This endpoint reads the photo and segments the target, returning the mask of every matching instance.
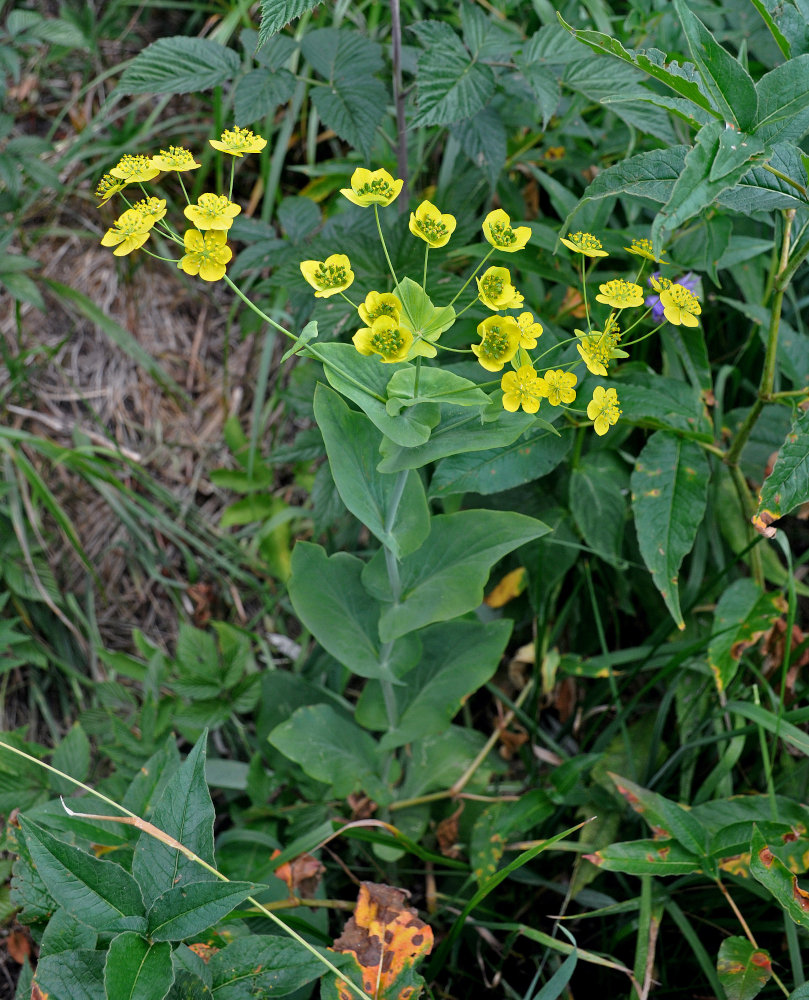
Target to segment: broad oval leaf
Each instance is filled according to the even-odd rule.
[[[116,88],[116,93],[124,95],[150,93],[188,93],[209,90],[232,79],[240,69],[241,61],[237,53],[210,39],[174,36],[158,39],[140,52],[124,72]]]
[[[124,998],[128,1000],[161,1000],[168,992],[174,980],[171,945],[166,942],[152,943],[140,934],[129,931],[117,935],[110,944],[104,970],[104,985],[107,997]]]
[[[148,936],[155,941],[181,941],[199,934],[215,924],[223,918],[248,896],[263,888],[249,882],[217,881],[193,882],[175,886],[163,893],[154,901],[147,914]]]
[[[32,992],[32,996],[59,998],[74,1000],[109,1000],[104,987],[104,968],[105,952],[98,950],[87,950],[81,949],[54,955],[42,955],[38,962],[34,982],[40,993]]]
[[[714,676],[717,689],[720,693],[726,692],[738,669],[743,651],[758,642],[761,636],[783,612],[783,600],[774,593],[767,593],[751,579],[740,579],[731,584],[723,593],[716,606],[714,623],[708,649],[708,663]]]
[[[649,874],[661,876],[679,875],[701,872],[701,861],[697,856],[688,851],[675,840],[655,839],[648,839],[612,844],[591,854],[585,855],[586,859],[602,869],[636,875],[644,875]]]
[[[799,886],[797,876],[792,874],[787,867],[769,848],[764,838],[758,829],[754,828],[750,849],[751,853],[750,871],[753,876],[777,901],[795,923],[804,928],[809,928],[809,893]]]
[[[691,550],[707,504],[707,492],[710,473],[708,462],[701,448],[693,442],[659,430],[650,437],[639,456],[630,480],[634,517],[641,554],[672,616],[680,629],[686,628],[680,608],[678,589],[678,571],[684,557]]]
[[[772,974],[772,963],[768,952],[755,947],[745,937],[733,936],[724,940],[720,946],[717,962],[717,971],[728,1000],[752,1000],[760,992],[770,979]]]

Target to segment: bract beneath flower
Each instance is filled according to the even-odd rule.
[[[506,316],[491,316],[481,322],[477,327],[478,335],[483,339],[479,345],[472,345],[471,350],[477,357],[482,367],[488,371],[495,372],[501,371],[505,364],[513,358],[519,348],[520,330],[516,320],[512,317]]]
[[[350,182],[351,188],[341,189],[341,193],[352,203],[361,207],[367,207],[374,204],[389,206],[398,196],[404,184],[402,179],[395,180],[389,172],[383,169],[371,171],[366,168],[357,168],[352,175]]]
[[[184,236],[184,242],[186,253],[178,262],[178,267],[190,275],[197,275],[205,281],[215,281],[225,276],[226,264],[232,259],[232,251],[226,244],[226,232],[214,230],[203,232],[193,229],[187,231]]]
[[[442,214],[431,202],[424,200],[416,211],[410,215],[409,228],[412,234],[422,239],[432,248],[439,248],[446,245],[455,229],[457,223],[455,217],[450,214]]]
[[[236,127],[235,128],[223,131],[219,140],[209,139],[210,145],[219,151],[235,156],[240,157],[246,153],[258,153],[266,146],[267,140],[244,128]]]
[[[494,247],[504,252],[516,252],[524,248],[531,236],[531,229],[526,226],[513,228],[507,213],[501,209],[496,209],[487,215],[482,226],[485,239]]]
[[[241,207],[229,200],[226,196],[209,193],[201,194],[196,205],[188,205],[184,210],[184,215],[195,225],[198,230],[219,230],[226,231],[230,229],[236,216],[241,212]]]
[[[352,340],[358,352],[364,355],[379,354],[383,363],[393,363],[405,361],[414,339],[412,331],[395,317],[382,315],[375,319],[370,328],[361,329],[353,336]]]
[[[325,261],[308,260],[300,263],[300,268],[304,278],[315,290],[315,297],[327,297],[346,290],[352,283],[354,279],[354,274],[350,266],[349,258],[343,254],[330,255]]]

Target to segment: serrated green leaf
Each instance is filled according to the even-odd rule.
[[[184,940],[200,934],[217,923],[246,898],[262,888],[250,882],[200,881],[174,886],[156,898],[147,913],[147,932],[150,939],[164,942]]]
[[[83,782],[87,778],[90,766],[90,746],[89,739],[78,721],[72,726],[66,735],[56,748],[51,760],[52,766],[78,780]],[[55,775],[50,775],[51,787],[60,794],[69,795],[74,791],[76,785]]]
[[[726,692],[738,669],[743,651],[761,636],[782,613],[776,594],[764,592],[751,578],[734,581],[724,592],[717,603],[711,639],[708,648],[708,663],[713,673],[717,689],[720,693]]]
[[[724,940],[720,946],[717,962],[717,971],[728,1000],[753,1000],[769,981],[772,974],[772,963],[768,952],[756,948],[745,937],[733,936]]]
[[[212,986],[217,1000],[252,1000],[257,997],[282,997],[294,992],[323,974],[326,967],[318,958],[298,944],[279,936],[253,934],[234,941],[211,957],[208,967],[212,976]]]
[[[206,732],[199,739],[183,763],[166,785],[151,820],[154,825],[181,843],[210,865],[215,865],[213,839],[214,809],[205,779]],[[202,880],[212,880],[216,877],[175,849],[143,832],[139,838],[134,851],[132,871],[140,886],[144,901],[149,905],[165,891],[175,886]]]
[[[415,636],[404,637],[398,642],[383,650],[378,635],[379,606],[371,597],[362,582],[363,562],[347,553],[338,553],[328,558],[323,548],[300,540],[294,548],[292,558],[292,575],[289,582],[290,599],[297,615],[325,649],[354,673],[365,677],[392,680],[408,671],[420,656],[420,644]]]
[[[76,918],[101,931],[112,932],[130,929],[139,930],[145,926],[143,903],[137,883],[133,877],[118,864],[95,857],[54,837],[41,827],[25,817],[19,817],[26,840],[26,844],[40,877],[55,900]]]
[[[109,946],[104,972],[104,984],[107,997],[129,1000],[164,1000],[174,980],[174,972],[172,964],[171,945],[166,942],[152,943],[139,934],[132,932],[123,932],[113,939]]]
[[[755,85],[751,77],[738,61],[718,43],[712,34],[692,11],[685,5],[684,0],[674,0],[674,6],[683,27],[691,56],[716,107],[722,114],[726,122],[734,124],[739,131],[746,132],[753,128],[756,121],[758,102]]]
[[[586,454],[574,468],[570,474],[569,497],[570,510],[587,545],[609,562],[614,564],[621,561],[621,553],[627,509],[625,498],[629,477],[625,464],[612,452],[599,450]],[[620,400],[623,406],[623,393]]]
[[[234,111],[235,119],[242,126],[248,126],[274,112],[278,106],[287,102],[295,89],[295,79],[292,73],[283,68],[272,70],[261,68],[249,72],[239,80],[234,92]]]
[[[683,170],[675,183],[668,201],[655,218],[651,232],[656,246],[661,247],[673,231],[709,206],[725,191],[737,184],[749,171],[754,160],[760,162],[770,157],[773,152],[755,137],[730,130],[720,122],[712,122],[702,127],[695,139],[695,145],[686,156]]]
[[[335,484],[346,507],[398,558],[417,550],[429,533],[429,511],[423,485],[417,473],[412,470],[397,475],[378,472],[380,433],[365,414],[350,410],[337,393],[321,384],[315,390],[314,413],[322,432]],[[407,372],[396,373],[407,376]]]
[[[259,45],[262,45],[289,23],[306,12],[314,9],[322,0],[260,0],[261,16],[259,35]]]
[[[702,871],[700,859],[674,840],[656,839],[649,839],[612,844],[585,857],[599,867],[609,871],[615,871],[635,875],[650,874],[660,876],[668,876],[694,873]]]
[[[315,88],[312,92],[312,99],[316,110],[323,123],[349,144],[363,153],[366,158],[371,157],[376,136],[376,131],[385,114],[385,109],[389,99],[387,87],[380,81],[372,77],[362,81],[337,79],[329,87]]]
[[[417,122],[418,126],[433,125],[447,125],[471,117],[480,111],[494,94],[495,80],[491,69],[471,56],[450,26],[441,22],[431,22],[438,25],[438,35],[419,58],[417,77]]]
[[[490,186],[494,187],[506,162],[507,152],[507,133],[500,113],[490,104],[472,116],[451,126],[451,133],[471,161],[483,174]]]
[[[751,855],[750,870],[752,875],[775,899],[795,923],[804,928],[809,928],[809,894],[798,885],[798,880],[769,848],[764,838],[758,829],[754,828],[750,847]]]
[[[102,951],[86,950],[82,949],[54,955],[43,955],[39,960],[33,982],[39,989],[41,995],[67,1000],[108,1000],[104,985],[103,971],[106,953]]]
[[[760,491],[759,502],[754,521],[759,530],[764,530],[774,521],[793,510],[796,506],[809,501],[809,410],[802,410],[796,419],[779,452],[771,473],[765,480]]]
[[[450,515],[439,515],[432,518],[430,534],[422,549],[400,562],[400,590],[398,598],[393,594],[381,551],[365,568],[361,578],[369,591],[380,600],[391,603],[382,612],[379,625],[381,641],[387,642],[425,625],[454,618],[476,608],[483,600],[483,590],[492,566],[504,555],[521,545],[546,534],[550,529],[540,521],[509,511],[463,510]]]
[[[678,589],[678,571],[683,559],[692,547],[706,507],[709,476],[709,465],[702,450],[697,444],[659,430],[650,437],[639,456],[630,481],[636,528],[641,553],[659,591],[679,628],[685,627],[680,608]]]
[[[42,955],[54,955],[75,950],[94,950],[97,944],[98,934],[94,929],[79,920],[72,914],[60,906],[51,917],[43,933],[40,947]]]
[[[532,63],[518,54],[515,58],[515,63],[525,78],[538,102],[538,109],[542,117],[542,129],[547,128],[548,123],[555,112],[561,99],[561,92],[558,75],[550,66],[540,63]]]
[[[173,36],[157,39],[140,52],[125,70],[115,90],[116,94],[125,95],[152,93],[189,93],[209,90],[232,79],[240,69],[241,61],[237,53],[212,39]]]
[[[331,787],[335,796],[343,798],[356,791],[364,791],[379,802],[389,801],[391,795],[379,776],[382,760],[375,742],[370,735],[328,705],[321,704],[299,708],[287,722],[283,722],[269,734],[268,741],[286,756],[299,764],[307,774]]]

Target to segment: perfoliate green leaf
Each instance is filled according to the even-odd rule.
[[[159,39],[150,44],[138,54],[122,75],[115,92],[122,95],[150,93],[188,93],[209,90],[232,79],[240,69],[241,61],[237,53],[212,39],[173,36]]]
[[[152,943],[136,932],[126,931],[114,938],[108,950],[104,973],[104,985],[107,997],[119,997],[128,1000],[164,1000],[174,980],[171,952],[171,945],[166,942]]]
[[[420,657],[420,646],[416,636],[407,636],[384,650],[379,639],[378,624],[380,609],[361,581],[364,563],[348,553],[338,553],[328,558],[322,547],[299,540],[293,551],[289,593],[296,614],[325,649],[354,673],[364,677],[391,680],[406,673]]]
[[[440,368],[422,368],[417,375],[415,368],[408,368],[395,372],[387,386],[389,397],[386,410],[393,415],[398,414],[404,408],[424,401],[437,402],[461,406],[488,406],[490,401],[486,393],[472,381]],[[416,388],[416,377],[419,383]]]
[[[429,511],[423,485],[417,472],[412,470],[396,474],[378,473],[380,432],[365,414],[350,410],[337,393],[320,384],[316,389],[314,403],[315,418],[322,431],[331,470],[339,493],[347,508],[398,558],[417,550],[429,533]],[[434,370],[425,368],[424,375]],[[407,376],[409,370],[397,374]]]
[[[772,150],[755,137],[739,133],[720,122],[711,122],[703,127],[697,135],[693,149],[686,156],[683,170],[673,188],[669,200],[657,215],[652,227],[652,238],[657,247],[662,247],[668,235],[714,202],[719,195],[739,182],[748,172],[753,162],[760,162],[769,158]]]
[[[212,956],[208,964],[216,1000],[251,1000],[256,997],[282,997],[294,992],[320,976],[327,969],[322,962],[299,944],[281,936],[251,934],[236,940]]]
[[[147,914],[147,934],[152,941],[179,941],[196,936],[217,923],[248,896],[263,888],[250,882],[218,881],[187,882],[183,885],[174,886],[155,899]]]
[[[331,787],[335,796],[343,798],[356,791],[364,791],[380,803],[389,801],[390,793],[381,780],[380,771],[383,761],[373,737],[328,705],[321,704],[299,708],[290,719],[275,728],[269,735],[270,742],[287,757],[297,762],[307,774]]]
[[[446,125],[469,118],[480,111],[494,94],[495,80],[491,69],[471,56],[450,26],[441,22],[427,22],[438,26],[435,37],[430,41],[429,46],[419,59],[417,77],[417,125]]]
[[[753,876],[777,901],[795,923],[804,928],[809,928],[809,893],[799,886],[798,879],[772,852],[758,829],[755,827],[750,847],[751,853],[750,871]]]
[[[756,948],[744,937],[734,936],[725,939],[720,946],[717,962],[717,971],[728,1000],[753,1000],[768,982],[772,974],[772,964],[768,952]]]
[[[709,466],[702,449],[697,444],[659,430],[650,437],[639,456],[631,479],[632,501],[636,527],[641,553],[668,608],[679,628],[685,627],[680,608],[678,589],[678,570],[684,557],[692,547],[706,507],[709,476]]]
[[[101,931],[112,932],[130,929],[139,930],[145,927],[143,902],[136,880],[118,864],[98,858],[58,839],[27,818],[21,816],[20,821],[27,847],[36,866],[37,872],[55,900],[76,918]]]
[[[205,762],[207,733],[203,733],[183,763],[166,786],[150,820],[155,826],[181,843],[210,865],[214,865],[213,828],[215,813],[205,778]],[[151,905],[157,897],[174,886],[204,880],[214,880],[215,876],[177,850],[143,832],[136,845],[133,860],[132,871],[139,884],[146,904]]]
[[[751,77],[738,61],[718,43],[712,34],[692,11],[685,5],[684,0],[674,0],[674,6],[682,24],[691,55],[716,108],[720,111],[726,122],[735,125],[738,131],[746,132],[755,127],[758,103],[755,85]]]
[[[315,8],[321,0],[261,0],[261,20],[259,34],[259,45],[263,45],[270,38],[293,20],[299,17],[304,13]]]
[[[696,873],[702,871],[700,858],[688,851],[673,839],[648,839],[612,844],[585,857],[597,866],[609,871],[615,871],[635,875],[651,874],[661,876]]]
[[[809,411],[803,409],[799,414],[778,454],[773,470],[764,482],[760,492],[758,508],[753,522],[759,530],[767,533],[768,525],[801,504],[809,501]]]
[[[432,518],[430,534],[422,549],[400,561],[400,593],[392,594],[382,551],[366,566],[361,579],[369,591],[380,600],[389,603],[380,616],[380,639],[387,642],[432,622],[449,620],[474,609],[481,603],[485,584],[492,566],[504,555],[521,545],[547,533],[550,529],[540,521],[509,511],[463,510],[450,515],[439,515]]]

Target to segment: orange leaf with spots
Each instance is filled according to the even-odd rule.
[[[415,910],[405,905],[406,892],[387,885],[362,882],[355,912],[348,921],[341,936],[334,943],[334,950],[354,955],[360,969],[362,989],[375,1000],[413,1000],[420,995],[424,980],[414,971],[416,963],[430,953],[433,945],[432,929],[418,917]],[[355,1000],[355,994],[340,980],[332,980],[331,984],[324,983],[323,998],[332,997],[341,1000]]]

